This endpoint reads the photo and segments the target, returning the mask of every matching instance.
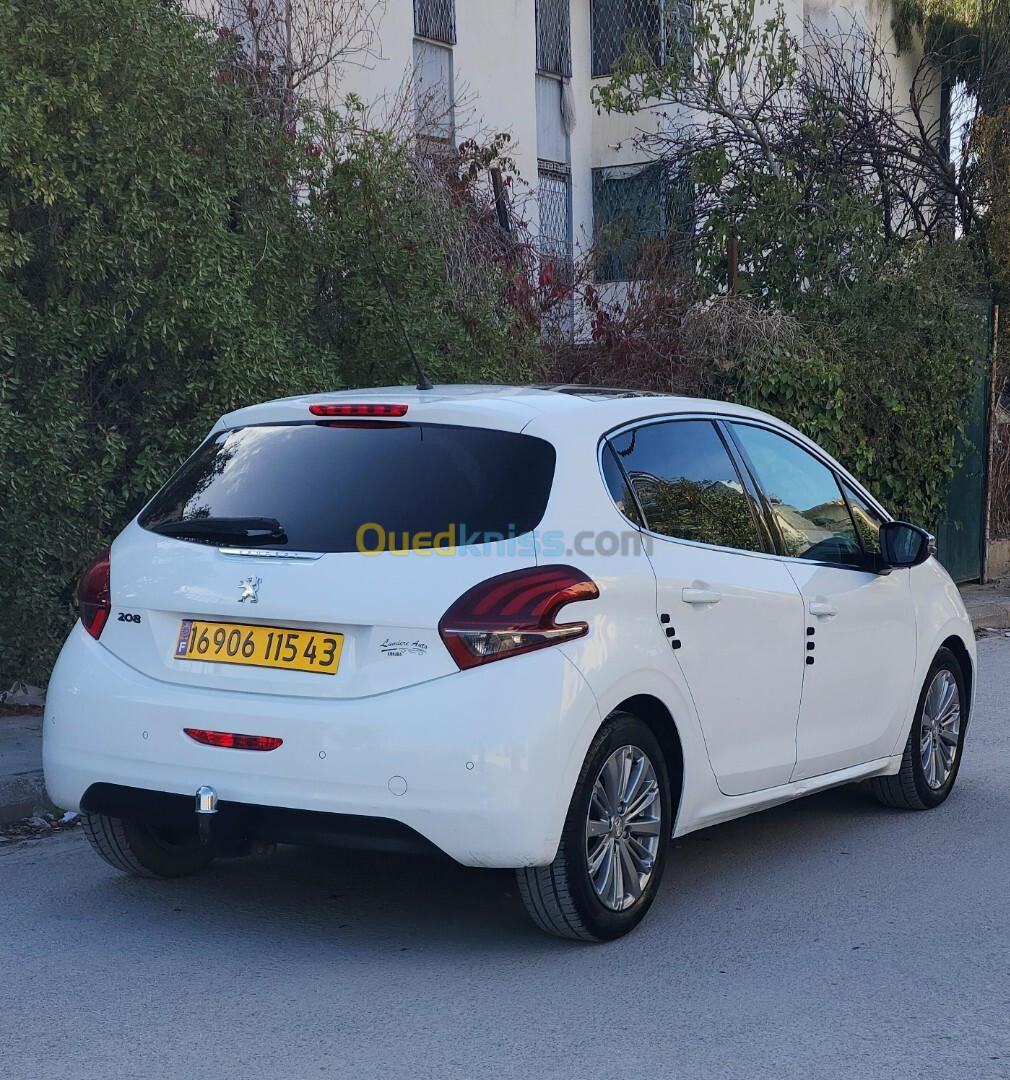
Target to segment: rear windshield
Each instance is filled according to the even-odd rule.
[[[139,518],[142,527],[182,539],[227,546],[328,553],[434,547],[447,548],[492,542],[533,531],[543,518],[555,470],[555,449],[542,440],[513,433],[477,428],[403,423],[368,426],[310,423],[250,426],[216,434],[193,455],[159,493]]]

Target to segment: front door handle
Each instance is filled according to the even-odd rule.
[[[809,603],[809,608],[810,614],[819,617],[834,617],[839,613],[837,608],[829,602],[825,600],[814,600]]]
[[[712,605],[717,603],[723,598],[719,592],[709,588],[685,588],[682,592],[682,598],[683,602],[693,605]]]

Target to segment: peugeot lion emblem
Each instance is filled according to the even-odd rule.
[[[257,577],[250,577],[240,581],[239,586],[242,591],[238,602],[241,603],[248,601],[254,604],[258,603],[258,592],[259,588],[262,583],[261,579]]]

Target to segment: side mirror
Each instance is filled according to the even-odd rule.
[[[905,522],[893,521],[880,526],[880,543],[882,562],[887,569],[897,569],[914,567],[922,564],[931,556],[936,554],[936,540],[927,530]]]

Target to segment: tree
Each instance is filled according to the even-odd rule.
[[[656,133],[642,136],[642,146],[677,174],[689,175],[694,185],[696,214],[716,248],[704,253],[717,264],[723,259],[726,238],[738,234],[745,240],[750,272],[762,280],[763,288],[821,290],[857,271],[870,243],[943,239],[953,234],[952,203],[961,198],[961,230],[970,234],[978,214],[959,171],[951,166],[949,121],[941,107],[943,73],[930,56],[922,56],[905,96],[896,89],[890,54],[873,29],[855,21],[828,29],[806,24],[803,45],[791,34],[782,5],[759,17],[757,0],[732,0],[699,7],[662,66],[656,67],[647,55],[628,54],[611,83],[596,92],[601,108],[634,112],[644,107],[661,111],[665,121]],[[765,234],[743,237],[749,225],[761,221]]]
[[[344,111],[324,111],[320,119],[306,118],[305,135],[313,152],[304,156],[296,183],[312,224],[310,241],[320,276],[315,313],[346,384],[381,385],[396,379],[408,354],[405,335],[433,381],[511,381],[528,372],[538,345],[532,328],[521,325],[509,299],[511,275],[527,273],[523,255],[502,237],[489,195],[488,168],[504,160],[505,136],[485,148],[465,143],[455,155],[434,159],[424,154],[410,134],[370,125],[363,104],[352,98]],[[389,356],[398,356],[392,371]]]
[[[378,27],[386,7],[386,0],[193,0],[192,7],[210,22],[219,26],[225,35],[235,38],[248,73],[262,98],[268,101],[285,122],[294,123],[307,102],[324,106],[336,100],[342,72],[349,65],[367,65],[380,54]]]
[[[905,101],[896,91],[886,50],[873,30],[858,23],[828,31],[807,25],[802,47],[790,31],[782,8],[759,8],[756,0],[726,0],[699,6],[685,25],[667,27],[668,53],[657,67],[655,49],[630,49],[610,83],[596,91],[599,107],[633,112],[650,107],[663,116],[657,132],[641,136],[641,147],[663,163],[669,176],[690,176],[697,224],[693,263],[700,273],[703,309],[737,287],[756,310],[792,319],[800,332],[759,352],[739,350],[729,362],[699,372],[705,389],[768,409],[800,426],[868,480],[897,513],[934,525],[941,519],[946,491],[957,462],[955,443],[968,394],[979,376],[979,319],[969,301],[980,285],[973,248],[979,207],[971,200],[963,208],[959,241],[953,215],[966,186],[945,153],[949,135],[940,103],[942,73],[923,60]],[[738,274],[731,272],[729,251],[739,252]],[[683,18],[671,4],[667,19]]]
[[[949,82],[961,90],[962,159],[965,182],[964,202],[973,206],[988,282],[994,299],[1004,306],[1010,294],[1010,8],[1004,0],[896,0],[894,24],[903,48],[910,48],[918,37],[924,44],[924,49],[943,69]],[[989,538],[1010,537],[1010,445],[1006,392],[1010,370],[1010,340],[1004,331],[996,336],[993,400],[1000,403],[992,417],[989,471]]]
[[[530,343],[515,335],[506,274],[494,260],[466,293],[454,288],[443,242],[482,206],[477,194],[434,198],[405,140],[369,130],[355,106],[333,115],[317,110],[293,126],[278,123],[236,40],[158,0],[10,0],[0,13],[0,685],[24,677],[41,683],[72,618],[71,593],[81,569],[158,487],[221,414],[239,406],[279,396],[414,378],[406,343],[391,305],[392,294],[422,362],[434,379],[512,378]]]
[[[1010,135],[1010,7],[1000,0],[895,0],[893,24],[901,49],[922,48],[924,63],[941,73],[946,85],[960,89],[958,118],[961,152],[951,166],[952,186],[964,232],[976,236],[995,297],[1002,300],[1010,291],[1010,266],[1005,242],[1010,231],[1010,157],[1006,149]]]

